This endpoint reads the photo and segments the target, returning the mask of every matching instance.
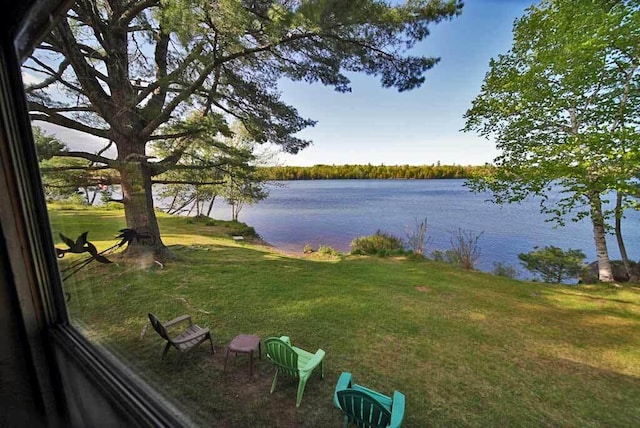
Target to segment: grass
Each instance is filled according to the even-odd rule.
[[[161,268],[143,266],[117,255],[110,256],[117,264],[91,265],[66,282],[70,315],[91,339],[119,355],[199,423],[210,426],[311,427],[340,426],[343,417],[332,405],[333,388],[341,371],[352,371],[355,381],[388,394],[398,388],[408,399],[404,426],[514,426],[623,427],[640,426],[640,290],[632,287],[617,289],[600,286],[571,287],[524,282],[473,271],[464,271],[445,263],[373,257],[295,258],[249,242],[238,244],[232,240],[227,229],[160,215],[163,239],[180,259]],[[269,394],[274,368],[264,358],[256,362],[253,379],[249,379],[247,357],[231,358],[226,375],[223,371],[225,345],[238,333],[251,333],[264,337],[288,334],[296,345],[313,352],[318,348],[326,350],[324,381],[314,374],[307,384],[301,407],[295,408],[296,382],[281,378],[274,394]],[[141,332],[147,324],[147,311],[165,320],[188,312],[198,324],[212,329],[217,354],[212,358],[204,345],[179,359],[173,349],[165,360],[160,360],[163,342],[151,329],[141,338]],[[53,230],[74,238],[89,229],[89,239],[100,249],[112,246],[117,230],[125,226],[122,211],[50,211]]]

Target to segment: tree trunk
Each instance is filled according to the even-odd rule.
[[[623,195],[619,190],[616,195],[615,220],[615,233],[621,257],[624,267],[627,276],[630,281],[634,281],[637,279],[632,271],[631,267],[626,250],[621,230],[621,222],[623,211],[622,207],[622,203]]]
[[[167,208],[167,213],[172,214],[172,211],[176,202],[178,195],[179,191],[176,191],[174,195],[170,205],[168,209]]]
[[[89,206],[91,205],[90,200],[88,188],[85,187],[84,190],[85,201],[87,206]]]
[[[207,217],[210,217],[210,214],[212,210],[216,196],[214,195],[211,199],[207,212]]]
[[[123,199],[127,228],[133,229],[145,238],[138,241],[130,243],[127,250],[128,254],[139,255],[151,253],[155,260],[162,261],[175,258],[161,240],[159,228],[154,208],[152,193],[152,187],[150,169],[145,160],[139,161],[128,161],[126,167],[120,170]]]
[[[231,204],[232,210],[232,221],[236,221],[237,223],[238,219],[239,213],[241,209],[240,203],[238,202],[234,202]]]
[[[97,196],[99,192],[98,189],[98,187],[94,187],[94,190],[91,199],[89,203],[89,206],[93,206],[95,202]]]
[[[603,214],[602,211],[602,204],[599,191],[590,196],[591,216],[593,227],[594,238],[596,249],[598,268],[598,274],[600,282],[613,282],[614,280],[611,268],[606,241],[606,234]]]
[[[179,214],[184,211],[185,207],[193,202],[194,199],[193,198],[189,198],[188,200],[178,207],[177,207],[172,211],[168,213],[173,215],[175,214]]]

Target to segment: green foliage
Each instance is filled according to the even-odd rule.
[[[175,168],[158,176],[158,180],[167,181],[160,191],[160,195],[169,201],[169,205],[163,208],[170,214],[192,214],[209,216],[216,198],[220,195],[232,208],[232,220],[238,220],[238,216],[244,205],[258,202],[268,196],[265,180],[255,166],[270,163],[272,154],[268,151],[258,151],[257,146],[241,123],[237,121],[222,135],[204,133],[194,140],[182,155]],[[172,143],[168,141],[160,141],[153,144],[154,152],[161,156],[168,156],[172,149]]]
[[[110,171],[102,167],[95,167],[87,160],[79,158],[65,156],[69,150],[66,144],[52,135],[48,134],[36,125],[32,129],[37,151],[45,196],[48,202],[59,201],[66,201],[72,204],[83,203],[87,205],[92,205],[99,194],[103,203],[112,196],[112,187],[102,184],[112,182]]]
[[[510,278],[517,278],[518,274],[518,270],[514,267],[509,265],[502,262],[493,262],[492,274],[499,276]]]
[[[471,178],[486,173],[490,166],[431,165],[413,166],[414,165],[379,166],[368,164],[366,165],[315,165],[310,167],[294,166],[276,166],[260,168],[266,179],[271,180],[304,180],[327,179],[456,179]]]
[[[450,263],[454,263],[455,259],[455,257],[451,251],[451,250],[435,250],[430,253],[431,260],[432,258],[434,261]]]
[[[330,246],[320,245],[316,253],[323,256],[340,257],[341,255],[342,254]]]
[[[528,9],[526,14],[514,24],[514,43],[509,51],[492,60],[479,94],[465,115],[466,123],[464,131],[474,131],[494,142],[502,154],[494,160],[495,168],[468,182],[473,191],[492,191],[494,203],[518,202],[531,195],[539,195],[541,211],[558,224],[563,225],[568,217],[575,221],[588,216],[593,223],[594,236],[599,262],[608,265],[608,255],[605,240],[605,222],[612,213],[602,210],[602,196],[613,189],[630,196],[636,189],[637,166],[640,162],[640,69],[637,64],[640,51],[640,9],[637,1],[579,0],[544,0]],[[560,198],[547,197],[559,186],[563,189]]]
[[[582,269],[584,260],[586,256],[581,250],[569,249],[565,251],[558,247],[552,246],[546,246],[541,249],[534,247],[534,251],[518,254],[518,258],[521,260],[524,267],[531,272],[540,276],[544,282],[560,283],[569,278],[575,278]]]
[[[54,136],[47,133],[37,126],[33,126],[32,129],[34,140],[39,161],[48,160],[64,151],[68,149],[66,144]]]
[[[212,219],[203,215],[187,218],[187,222],[194,224],[203,224],[206,226],[220,228],[224,230],[224,233],[230,236],[237,235],[248,237],[257,237],[257,234],[254,228],[244,223],[232,220],[224,220]]]
[[[403,244],[401,239],[391,234],[378,230],[374,235],[355,238],[351,243],[351,254],[368,255],[373,255],[386,256],[394,254],[399,254],[403,253]]]

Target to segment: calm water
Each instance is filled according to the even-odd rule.
[[[269,198],[255,205],[245,206],[241,212],[239,220],[251,225],[266,241],[279,248],[294,252],[301,252],[306,243],[316,248],[320,245],[328,245],[342,252],[347,252],[352,239],[359,236],[370,235],[380,229],[406,240],[408,229],[415,229],[416,219],[420,221],[426,217],[431,241],[427,248],[427,253],[437,249],[444,250],[450,248],[450,233],[461,227],[482,235],[479,241],[481,252],[478,268],[490,271],[495,261],[507,263],[521,270],[516,254],[530,251],[536,246],[554,245],[564,248],[583,249],[589,261],[596,260],[590,222],[586,221],[575,223],[569,221],[565,227],[555,228],[539,212],[538,202],[532,199],[521,204],[500,206],[485,201],[488,195],[474,194],[463,186],[464,180],[317,180],[283,182],[283,187],[272,187]],[[640,213],[629,211],[623,225],[627,251],[632,259],[640,259]],[[214,207],[213,218],[230,219],[230,208],[221,201]],[[611,258],[619,258],[615,237],[609,236],[608,243]]]

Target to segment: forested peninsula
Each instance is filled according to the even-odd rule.
[[[368,164],[366,165],[326,165],[302,166],[286,166],[264,167],[260,169],[265,180],[305,180],[328,179],[462,179],[471,178],[480,174],[486,173],[490,166],[434,165],[397,165],[393,166]]]

